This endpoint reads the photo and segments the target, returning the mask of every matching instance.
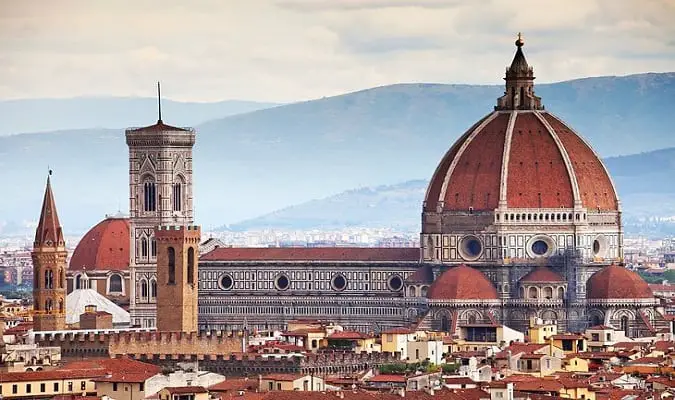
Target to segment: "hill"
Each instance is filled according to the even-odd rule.
[[[349,227],[390,227],[415,232],[419,230],[421,208],[428,182],[424,180],[413,180],[402,183],[350,190],[318,200],[309,201],[228,226],[227,229],[237,231],[271,229],[337,229]],[[657,151],[619,157],[612,157],[605,160],[607,166],[619,191],[623,206],[625,223],[628,233],[646,233],[647,228],[654,233],[660,230],[671,234],[675,233],[675,224],[661,224],[643,220],[649,216],[675,216],[675,147]]]
[[[119,128],[147,124],[149,118],[157,114],[157,98],[111,97],[79,97],[67,99],[25,99],[0,101],[0,135],[5,135],[29,132],[52,131],[70,129],[106,128]],[[190,102],[182,102],[163,99],[162,106],[164,115],[170,115],[173,123],[179,126],[190,126],[214,119],[276,106],[278,104],[232,100],[208,103]]]
[[[492,109],[496,99],[503,91],[502,87],[429,84],[401,84],[371,89],[334,97],[270,108],[211,121],[197,126],[198,136],[194,159],[196,219],[206,228],[248,219],[312,199],[321,198],[357,187],[368,187],[430,177],[443,154],[466,128]],[[128,209],[127,151],[122,130],[88,129],[0,137],[0,178],[5,188],[12,188],[12,195],[0,197],[1,220],[20,225],[36,218],[48,164],[55,170],[54,188],[65,228],[73,232],[82,231],[94,224],[105,214]],[[603,156],[634,153],[675,146],[675,114],[667,110],[675,95],[675,73],[593,78],[536,86],[547,108],[554,111],[585,136]],[[164,121],[175,125],[174,117],[166,111]],[[153,123],[154,112],[149,112],[147,123]],[[636,177],[635,183],[646,184]]]

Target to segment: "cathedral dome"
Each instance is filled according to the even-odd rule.
[[[427,298],[431,300],[498,300],[498,294],[492,282],[482,273],[479,270],[463,265],[452,268],[446,271],[439,276],[429,288]]]
[[[566,282],[565,279],[558,274],[547,267],[542,266],[534,269],[524,276],[520,281],[522,283],[543,283],[562,282]]]
[[[586,289],[586,298],[591,299],[652,299],[654,296],[649,286],[638,274],[620,266],[614,265],[610,265],[592,275],[587,282]]]
[[[506,92],[498,101],[494,111],[480,120],[458,139],[441,160],[429,184],[423,207],[425,213],[441,213],[445,211],[493,211],[497,208],[538,209],[583,208],[596,211],[619,211],[619,202],[614,185],[602,161],[586,141],[561,119],[543,109],[540,98],[534,95],[533,70],[529,67],[522,51],[523,42],[520,37],[516,43],[518,47],[513,61],[506,74]]]
[[[128,270],[130,261],[130,223],[128,218],[108,217],[96,225],[87,232],[80,241],[74,251],[69,264],[69,270],[84,270],[89,271],[96,270],[105,271],[112,270],[119,271]]]

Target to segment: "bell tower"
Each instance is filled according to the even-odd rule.
[[[157,329],[161,331],[182,332],[198,332],[198,265],[200,234],[200,226],[158,226],[154,233],[157,244]]]
[[[191,225],[193,221],[192,172],[192,150],[195,143],[195,131],[191,128],[181,128],[168,125],[162,121],[161,108],[160,87],[158,82],[158,120],[154,125],[138,128],[128,128],[125,133],[129,152],[129,189],[131,237],[130,266],[131,281],[130,310],[132,324],[141,327],[155,327],[158,283],[157,276],[158,247],[154,234],[156,226],[169,225]]]
[[[61,226],[58,217],[49,176],[48,177],[40,217],[33,246],[32,256],[34,281],[33,286],[34,312],[34,331],[42,331],[61,330],[65,329],[65,313],[66,281],[65,276],[67,252]]]

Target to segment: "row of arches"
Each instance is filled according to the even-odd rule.
[[[561,300],[565,299],[565,286],[546,286],[542,287],[526,285],[520,286],[520,295],[521,299],[540,300]]]
[[[427,285],[408,285],[406,293],[407,297],[426,297],[427,295],[428,290],[429,286]]]
[[[43,289],[63,289],[65,284],[65,277],[63,268],[59,269],[58,275],[55,275],[54,270],[49,268],[44,271],[43,278]],[[55,276],[58,278],[55,281]]]
[[[143,278],[139,281],[138,288],[139,298],[140,302],[152,302],[156,301],[157,293],[157,281],[154,277],[149,279]]]
[[[500,221],[500,215],[504,222],[523,221],[539,221],[562,222],[566,222],[575,220],[578,221],[586,221],[586,213],[575,213],[577,214],[569,213],[506,213],[502,214],[496,213],[495,218],[496,222]]]
[[[155,258],[157,249],[156,241],[153,237],[149,238],[145,236],[141,236],[139,243],[140,253],[140,258],[143,260],[147,260],[150,258]]]
[[[64,312],[64,301],[63,299],[59,299],[55,302],[52,298],[46,298],[44,304],[44,312],[47,314],[52,314],[56,312],[63,314]]]

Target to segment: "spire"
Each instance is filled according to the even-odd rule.
[[[533,68],[529,66],[522,50],[524,42],[521,32],[518,36],[515,42],[517,49],[510,67],[507,67],[505,79],[506,83],[506,90],[503,96],[498,99],[497,103],[496,110],[539,110],[543,109],[540,97],[535,96],[534,91],[534,79]]]
[[[158,80],[157,84],[157,88],[158,106],[158,124],[162,124],[161,104],[161,92],[160,83]]]
[[[51,168],[48,175],[44,197],[40,216],[34,243],[34,248],[45,246],[55,247],[64,245],[63,233],[59,222],[53,194],[50,181],[50,177],[52,173]]]

